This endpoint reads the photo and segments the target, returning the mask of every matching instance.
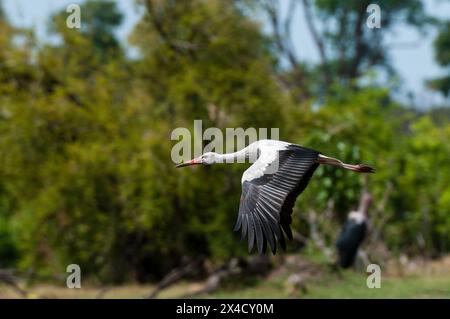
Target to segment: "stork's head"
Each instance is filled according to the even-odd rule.
[[[205,153],[199,157],[193,159],[183,163],[176,165],[177,168],[186,166],[202,164],[206,165],[210,165],[219,162],[220,158],[220,155],[216,153],[212,152],[209,152]]]

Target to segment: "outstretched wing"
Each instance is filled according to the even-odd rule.
[[[284,250],[286,246],[284,234],[292,240],[292,233],[290,227],[292,221],[291,214],[297,197],[306,187],[318,164],[316,160],[319,155],[318,151],[291,144],[279,150],[260,149],[261,157],[243,174],[242,189],[238,219],[234,231],[241,229],[242,239],[248,236],[248,250],[252,251],[255,244],[259,253],[265,252],[268,241],[274,255],[277,248],[277,241]]]

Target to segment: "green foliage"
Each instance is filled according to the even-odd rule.
[[[439,251],[446,251],[450,242],[449,232],[450,228],[450,219],[448,214],[449,204],[449,176],[448,165],[444,164],[448,161],[449,148],[448,141],[450,134],[450,126],[438,127],[433,123],[429,117],[423,117],[412,125],[412,136],[405,151],[403,173],[398,179],[398,183],[402,190],[402,195],[409,199],[403,202],[402,213],[399,217],[399,223],[404,221],[409,227],[402,231],[402,241],[408,242],[421,240],[425,242],[418,248],[425,249],[433,254]]]
[[[81,33],[84,39],[89,41],[92,46],[91,50],[100,55],[100,58],[106,58],[114,53],[118,54],[120,45],[114,33],[115,29],[122,24],[123,15],[119,12],[114,1],[95,0],[86,2],[79,7],[82,14]],[[80,41],[82,41],[75,32],[70,32],[66,25],[67,13],[64,11],[53,17],[50,29],[62,36],[66,44],[69,44],[73,36]],[[79,43],[71,43],[77,45]]]
[[[0,217],[0,244],[1,242],[0,251],[0,267],[13,267],[19,258],[19,254],[17,249],[17,245],[14,241],[12,232],[10,228],[8,220],[2,214]]]
[[[160,10],[177,21],[163,27],[177,26],[164,36],[178,40],[174,48],[145,17],[136,30],[135,39],[143,52],[140,61],[130,61],[102,46],[98,47],[96,41],[88,32],[65,28],[59,15],[55,15],[54,30],[64,40],[60,45],[43,47],[39,51],[36,68],[37,78],[32,99],[16,100],[4,105],[10,117],[1,127],[4,134],[1,145],[5,165],[1,168],[7,175],[6,191],[14,206],[13,226],[21,254],[19,265],[22,269],[32,268],[46,276],[63,270],[68,263],[79,263],[85,274],[94,274],[101,280],[120,281],[134,279],[143,280],[162,276],[185,257],[194,256],[212,257],[219,261],[244,251],[232,229],[239,198],[242,168],[215,167],[196,172],[175,170],[170,158],[172,143],[169,138],[171,130],[177,126],[191,127],[194,119],[204,119],[204,125],[216,125],[223,128],[239,126],[269,127],[280,126],[283,116],[279,111],[284,97],[271,78],[271,60],[266,48],[266,43],[256,24],[248,20],[231,5],[220,1],[199,2],[195,4],[187,2],[175,6],[162,2]],[[223,120],[210,114],[213,106],[228,116]],[[192,28],[205,31],[199,35],[190,34]],[[257,110],[263,110],[258,117],[251,114]],[[176,45],[189,42],[185,49]]]
[[[435,54],[437,62],[442,66],[447,67],[447,70],[450,65],[450,22],[446,22],[442,27],[439,33],[434,42]],[[438,91],[440,91],[443,95],[448,96],[450,92],[450,75],[440,77],[429,81],[428,83],[430,87]]]
[[[345,86],[348,91],[367,87],[366,83],[375,79],[380,83],[386,79],[391,80],[389,87],[392,92],[400,87],[394,83],[396,71],[391,63],[390,54],[392,47],[387,40],[399,26],[411,28],[424,34],[428,28],[435,25],[436,20],[425,13],[423,1],[419,0],[409,1],[387,0],[379,4],[380,12],[372,10],[371,5],[377,5],[370,0],[349,0],[282,1],[260,0],[254,2],[246,1],[238,2],[251,13],[255,10],[261,13],[272,37],[270,43],[271,50],[277,54],[279,71],[275,73],[280,83],[298,103],[303,104],[313,99],[322,104],[324,99],[341,93],[340,87]],[[303,45],[296,45],[298,34],[296,28],[296,19],[301,19],[306,31],[311,36],[312,44],[317,51],[319,60],[316,64],[301,58]],[[375,20],[380,23],[380,27],[371,28],[368,23]],[[299,14],[299,6],[303,12]]]
[[[306,129],[302,134],[302,139],[299,143],[313,146],[323,153],[340,159],[345,162],[354,163],[364,162],[377,168],[377,173],[370,177],[370,182],[381,188],[372,190],[380,195],[387,181],[392,180],[395,175],[394,166],[398,159],[398,155],[393,149],[400,147],[400,139],[395,139],[395,135],[400,131],[401,118],[397,115],[402,110],[389,100],[388,92],[377,89],[369,89],[356,93],[348,92],[343,89],[340,97],[331,99],[318,110],[311,114],[312,118],[308,126],[304,125]],[[331,198],[334,202],[336,211],[344,218],[346,214],[358,201],[365,176],[346,171],[334,169],[330,167],[320,167],[316,174],[317,182],[311,184],[308,194],[313,194],[311,207],[324,209]],[[395,140],[398,144],[394,145]]]

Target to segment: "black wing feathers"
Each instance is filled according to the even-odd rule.
[[[292,214],[296,199],[304,190],[308,184],[309,181],[319,164],[315,163],[311,167],[306,173],[293,191],[288,194],[282,208],[280,215],[280,223],[288,238],[292,241],[293,237],[292,232],[290,228],[290,224],[292,223]]]
[[[279,151],[278,170],[272,174],[266,174],[253,180],[244,182],[242,186],[242,194],[238,217],[234,231],[241,229],[241,238],[248,236],[248,247],[250,252],[256,246],[259,253],[265,252],[268,243],[275,255],[278,242],[282,248],[286,248],[285,235],[292,240],[292,233],[290,227],[292,220],[291,215],[297,197],[304,190],[318,165],[316,161],[319,152],[295,145],[291,145],[285,150]],[[269,166],[265,171],[269,171]]]

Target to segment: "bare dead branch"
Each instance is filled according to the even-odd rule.
[[[321,233],[319,230],[319,226],[318,217],[317,213],[314,210],[310,210],[307,217],[308,223],[309,223],[312,242],[316,245],[316,247],[320,249],[325,256],[330,260],[332,259],[333,253],[331,249],[326,244],[326,242]]]
[[[303,5],[305,18],[309,29],[315,43],[318,49],[320,58],[321,59],[322,73],[324,80],[326,86],[330,85],[331,81],[331,76],[328,65],[328,60],[325,47],[324,42],[317,29],[314,23],[310,4],[308,0],[302,0]]]
[[[372,221],[370,229],[370,235],[367,242],[368,251],[374,251],[377,243],[379,243],[384,227],[391,217],[390,215],[386,213],[385,209],[388,201],[393,190],[393,186],[391,182],[387,182],[381,201],[376,205],[371,218]]]
[[[366,12],[365,11],[365,7],[363,3],[361,3],[358,9],[358,13],[357,20],[355,24],[354,34],[354,49],[355,55],[351,65],[349,74],[352,79],[357,77],[359,74],[359,70],[362,60],[364,52],[363,34],[364,26],[364,20]]]
[[[147,298],[151,299],[155,298],[158,293],[164,289],[177,282],[187,275],[195,270],[198,266],[200,262],[197,260],[188,263],[180,267],[176,268],[172,270],[159,282],[157,286],[153,291]]]
[[[232,279],[235,279],[245,275],[264,275],[270,268],[270,259],[265,255],[257,255],[246,258],[233,258],[225,263],[208,277],[202,288],[192,293],[184,295],[184,298],[187,298],[203,294],[209,294],[219,289],[223,283]]]
[[[274,0],[266,0],[261,2],[263,10],[265,11],[269,19],[274,37],[275,43],[280,53],[287,61],[293,71],[293,76],[291,81],[288,81],[281,79],[280,83],[285,86],[289,86],[294,82],[297,87],[302,88],[306,88],[305,81],[306,83],[306,74],[299,60],[292,42],[290,29],[291,30],[292,21],[295,10],[297,4],[297,0],[291,0],[289,4],[287,16],[283,22],[280,21],[280,11],[279,2]],[[306,91],[299,95],[299,100],[303,100],[309,97]]]
[[[14,271],[9,269],[0,269],[0,282],[2,282],[7,285],[11,287],[20,295],[24,298],[27,298],[27,292],[19,286],[18,282],[18,278],[14,275]]]

